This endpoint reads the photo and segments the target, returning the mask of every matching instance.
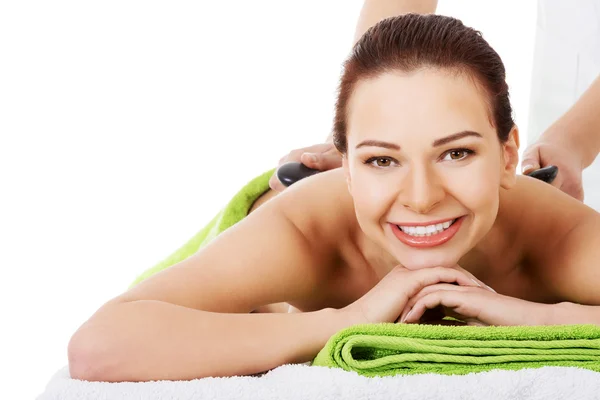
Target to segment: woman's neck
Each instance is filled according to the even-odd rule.
[[[459,265],[473,274],[479,279],[485,282],[496,279],[499,277],[506,277],[522,266],[522,244],[516,239],[518,236],[514,224],[510,223],[510,218],[506,219],[501,209],[500,209],[495,221],[489,232],[468,252],[459,260]]]

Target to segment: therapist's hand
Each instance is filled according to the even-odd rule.
[[[565,141],[567,135],[554,134],[547,132],[540,137],[538,141],[531,144],[525,151],[523,155],[522,168],[523,174],[551,165],[558,166],[558,174],[555,179],[551,184],[564,192],[581,201],[585,198],[582,183],[582,178],[583,162],[579,151],[571,145]]]
[[[332,143],[327,142],[303,148],[293,150],[279,160],[278,167],[285,163],[294,161],[297,162],[301,162],[308,167],[322,171],[338,168],[342,166],[342,158],[340,154]],[[279,180],[276,173],[274,173],[269,182],[270,188],[278,192],[283,191],[286,187]]]

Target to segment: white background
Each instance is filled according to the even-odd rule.
[[[137,275],[164,258],[194,235],[244,183],[272,166],[291,149],[321,142],[329,135],[338,76],[351,45],[362,0],[154,2],[156,1],[8,1],[0,3],[0,298],[2,329],[0,374],[1,398],[33,398],[41,392],[53,373],[67,363],[66,348],[70,336],[102,303],[124,291]],[[441,1],[437,13],[455,16],[479,30],[505,60],[517,124],[526,129],[537,2],[529,1]]]

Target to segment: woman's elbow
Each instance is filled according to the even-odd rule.
[[[124,347],[119,345],[120,341],[118,333],[113,331],[108,327],[115,326],[110,320],[98,321],[99,316],[94,316],[86,322],[74,333],[69,342],[67,347],[69,371],[71,378],[80,380],[91,381],[101,381],[110,382],[121,381],[119,372],[122,365],[123,357],[127,357],[126,352],[121,351]]]
[[[85,327],[81,327],[70,339],[67,350],[68,354],[68,360],[69,372],[72,379],[91,381],[108,381],[106,374],[107,370],[105,366],[107,363],[108,354],[103,354],[99,351],[101,343],[92,332],[86,332]]]

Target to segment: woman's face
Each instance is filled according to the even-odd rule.
[[[354,200],[358,221],[365,234],[388,251],[401,264],[410,269],[454,265],[491,229],[497,214],[501,187],[508,189],[514,184],[516,165],[518,161],[518,135],[515,127],[507,144],[501,144],[493,127],[484,94],[468,76],[429,68],[411,73],[388,73],[358,83],[348,105],[348,150],[343,162],[349,188]]]

